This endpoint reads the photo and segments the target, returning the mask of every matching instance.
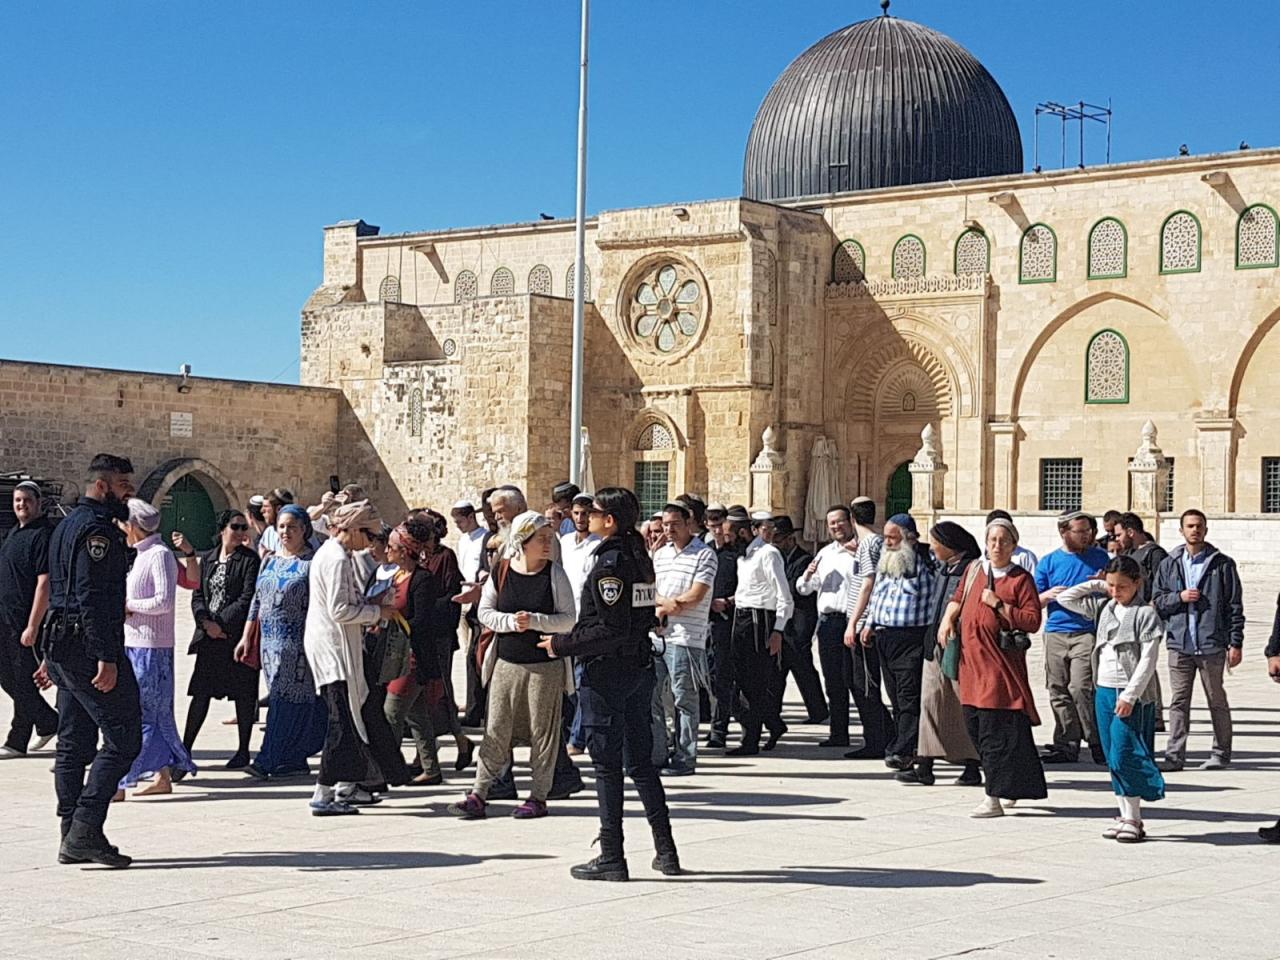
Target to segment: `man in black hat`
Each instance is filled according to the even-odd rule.
[[[553,506],[559,519],[558,536],[568,535],[575,531],[575,526],[572,517],[572,508],[575,498],[579,496],[581,491],[577,485],[569,481],[563,481],[554,486],[552,492]]]
[[[818,620],[816,595],[794,595],[795,610],[785,630],[782,658],[782,675],[777,692],[780,697],[784,695],[787,673],[794,676],[807,712],[806,724],[825,724],[829,713],[821,682],[812,659],[812,643]],[[775,519],[775,543],[782,553],[788,586],[796,584],[813,560],[813,555],[802,547],[791,517],[783,514]]]
[[[737,562],[744,549],[743,536],[749,539],[750,519],[743,508],[738,513],[713,503],[707,510],[709,528],[714,538],[713,548],[717,559],[716,578],[712,588],[712,603],[710,617],[710,634],[709,667],[713,704],[711,730],[707,740],[707,747],[723,749],[726,745],[731,717],[736,708],[737,688],[733,670],[732,639],[734,596],[737,586]]]

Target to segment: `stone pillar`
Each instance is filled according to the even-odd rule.
[[[1168,491],[1169,465],[1158,444],[1157,429],[1149,419],[1143,426],[1141,433],[1141,442],[1128,467],[1130,478],[1132,511],[1142,518],[1148,534],[1155,539],[1159,539],[1161,512]]]
[[[989,508],[999,508],[1012,511],[1018,509],[1016,478],[1018,425],[1015,420],[991,422],[988,426],[992,439],[993,452],[992,459],[992,501],[985,505]]]
[[[1209,514],[1234,512],[1234,474],[1237,434],[1237,423],[1234,417],[1206,416],[1196,418],[1197,443],[1201,466],[1200,499],[1200,508]]]
[[[772,426],[767,426],[763,432],[762,439],[762,449],[750,467],[751,477],[751,495],[750,510],[755,511],[784,512],[786,499],[786,482],[787,472],[784,468],[783,458],[776,448],[776,432]]]
[[[948,468],[943,461],[936,428],[932,423],[925,425],[921,435],[922,445],[909,466],[912,482],[912,511],[918,525],[923,531],[933,526],[944,506],[944,479]]]

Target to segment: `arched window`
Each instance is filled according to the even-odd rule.
[[[457,274],[454,281],[455,304],[473,300],[478,296],[478,283],[476,275],[468,270],[463,270]]]
[[[674,442],[670,432],[663,424],[655,421],[648,424],[639,434],[634,448],[639,451],[669,450],[674,448]]]
[[[499,267],[491,277],[490,296],[508,296],[513,295],[515,291],[513,273],[505,267]]]
[[[1114,403],[1129,403],[1129,349],[1124,337],[1114,330],[1101,330],[1090,339],[1086,353],[1085,402],[1093,404]]]
[[[387,275],[381,282],[379,289],[379,300],[386,302],[401,302],[401,285],[399,280],[396,276]]]
[[[893,249],[891,264],[892,278],[897,279],[905,279],[925,276],[926,270],[926,250],[923,242],[919,237],[909,234],[899,239]]]
[[[1199,272],[1201,262],[1201,228],[1198,219],[1188,211],[1182,210],[1171,214],[1162,224],[1160,236],[1160,274]]]
[[[865,253],[859,241],[848,239],[841,242],[834,251],[832,263],[832,282],[838,283],[859,282],[865,279]]]
[[[1280,264],[1280,227],[1275,210],[1264,204],[1257,204],[1244,209],[1238,220],[1236,242],[1236,268],[1243,269],[1265,267],[1275,267]]]
[[[574,279],[576,264],[571,264],[566,274],[566,296],[570,298],[575,297],[575,284]],[[589,302],[592,298],[591,287],[591,274],[589,266],[584,263],[584,300]]]
[[[954,271],[956,275],[977,274],[986,274],[990,272],[989,255],[989,242],[984,232],[972,228],[964,231],[956,241],[954,256]]]
[[[903,394],[901,402],[901,406],[902,412],[915,412],[917,408],[917,399],[915,393],[908,391]]]
[[[552,292],[552,273],[546,265],[538,264],[531,269],[527,282],[528,293],[550,296]]]
[[[675,447],[674,439],[668,428],[660,422],[652,421],[644,426],[638,434],[634,446],[634,491],[640,503],[642,518],[660,510],[668,499]]]
[[[408,425],[409,435],[413,437],[421,437],[423,428],[424,412],[423,395],[421,389],[415,387],[410,391],[408,399]]]
[[[1095,223],[1090,231],[1088,241],[1088,279],[1121,278],[1127,276],[1127,233],[1122,223],[1114,218],[1104,218]]]
[[[1044,224],[1033,224],[1023,234],[1020,245],[1019,283],[1052,282],[1056,280],[1057,253],[1057,242],[1056,235],[1051,228]]]

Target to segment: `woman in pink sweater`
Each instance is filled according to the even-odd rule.
[[[142,748],[127,775],[121,780],[116,799],[123,801],[126,787],[136,787],[140,781],[155,776],[155,782],[134,795],[139,796],[172,793],[171,774],[174,768],[189,774],[197,769],[178,732],[174,715],[174,639],[175,598],[178,579],[176,560],[159,533],[161,512],[145,501],[136,498],[129,501],[129,519],[126,529],[128,543],[138,552],[127,579],[125,647],[138,681],[141,705],[143,735]]]

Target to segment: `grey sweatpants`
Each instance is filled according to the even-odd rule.
[[[486,798],[491,785],[502,775],[509,761],[513,742],[529,742],[532,773],[531,798],[545,801],[552,785],[561,733],[561,713],[565,682],[564,664],[558,660],[542,663],[518,664],[497,660],[488,691],[488,718],[484,737],[478,751],[477,774],[473,792],[482,799]]]

